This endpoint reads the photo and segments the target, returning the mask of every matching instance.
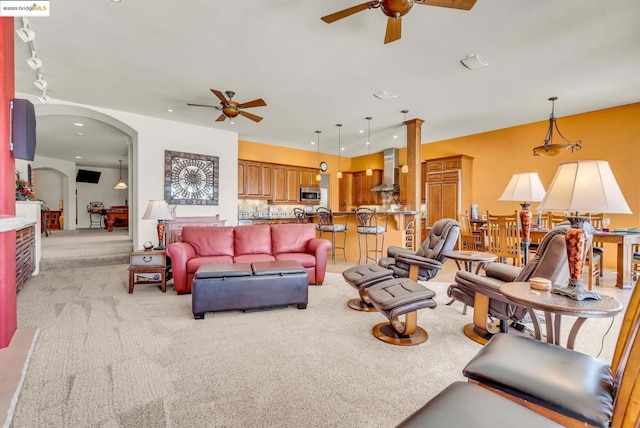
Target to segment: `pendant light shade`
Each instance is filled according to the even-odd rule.
[[[320,165],[320,135],[321,131],[319,130],[315,131],[317,134],[317,145],[318,161],[318,165]],[[318,182],[320,182],[322,178],[321,174],[319,171],[316,175],[315,180]]]
[[[371,167],[371,132],[370,125],[372,118],[373,117],[366,117],[365,119],[369,120],[368,121],[368,142],[367,140],[368,148],[368,167],[365,172],[366,176],[372,176],[373,174]]]
[[[128,188],[127,184],[124,181],[122,177],[122,160],[119,160],[120,166],[119,168],[120,172],[120,176],[119,181],[114,187],[114,189],[119,190],[124,190]]]
[[[343,175],[341,171],[341,130],[342,124],[337,124],[339,134],[338,143],[339,141],[338,150],[338,170],[336,175],[338,179],[342,179]]]

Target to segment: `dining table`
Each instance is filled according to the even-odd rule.
[[[640,232],[627,230],[613,230],[609,231],[595,230],[593,236],[593,241],[600,243],[609,243],[616,244],[617,249],[616,256],[616,287],[622,289],[627,289],[632,288],[633,284],[632,277],[632,263],[633,253],[632,249],[634,244],[640,244]],[[530,232],[531,242],[539,242],[542,238],[549,230],[545,228],[531,228]]]

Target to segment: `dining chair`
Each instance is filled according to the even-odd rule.
[[[297,208],[297,207],[293,209],[294,215],[298,223],[308,223],[309,219],[305,212],[302,208]]]
[[[460,241],[459,248],[463,250],[471,251],[475,251],[482,250],[484,246],[482,240],[483,242],[483,236],[473,232],[469,216],[467,213],[457,215],[461,227],[460,232]]]
[[[345,261],[347,261],[346,254],[347,217],[346,215],[334,215],[333,211],[324,207],[318,207],[316,210],[318,220],[318,224],[317,228],[319,232],[319,237],[322,238],[324,233],[330,233],[332,246],[331,254],[334,265],[336,261],[336,250],[342,250],[342,254]],[[336,235],[340,235],[342,235],[342,246],[336,246]]]
[[[522,262],[522,248],[520,230],[520,219],[516,210],[513,214],[505,215],[500,215],[492,214],[487,210],[487,222],[486,226],[487,238],[487,251],[497,255],[499,260],[503,262],[508,259],[513,259],[513,265],[517,266],[521,266]]]
[[[632,248],[632,252],[633,256],[632,259],[632,280],[638,281],[639,278],[640,280],[640,244],[634,244]]]

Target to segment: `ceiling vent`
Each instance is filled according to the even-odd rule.
[[[393,99],[398,97],[397,95],[385,90],[381,90],[381,91],[376,92],[372,95],[375,97],[382,100],[388,100]]]
[[[474,55],[468,56],[460,61],[465,67],[471,70],[475,70],[481,68],[486,67],[490,64],[481,58],[476,54]]]

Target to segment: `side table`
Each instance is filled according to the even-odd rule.
[[[129,278],[129,294],[133,293],[134,285],[139,284],[143,284],[147,285],[154,284],[159,284],[163,293],[166,292],[166,273],[167,269],[166,260],[166,254],[164,249],[160,250],[150,250],[132,251],[130,255]]]

